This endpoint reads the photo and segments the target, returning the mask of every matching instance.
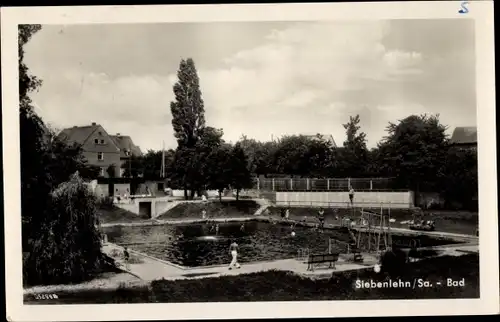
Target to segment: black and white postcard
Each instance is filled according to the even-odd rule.
[[[85,7],[48,7],[2,8],[2,87],[7,319],[13,321],[176,319],[491,314],[499,312],[498,233],[494,75],[493,1],[375,3]]]

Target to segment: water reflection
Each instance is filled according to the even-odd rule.
[[[270,260],[296,257],[299,248],[309,248],[311,252],[320,253],[328,251],[328,241],[330,237],[345,242],[350,242],[350,237],[347,232],[336,230],[327,230],[323,232],[310,228],[253,221],[245,222],[243,230],[240,223],[219,223],[218,230],[215,223],[137,227],[112,227],[104,229],[110,242],[129,245],[130,248],[146,253],[152,256],[185,266],[199,266],[219,264],[229,264],[231,258],[228,246],[234,241],[239,245],[238,261],[242,263],[253,261]],[[393,236],[393,242],[402,243],[417,238],[420,247],[450,243],[449,241],[438,241],[426,236],[411,237],[399,236]],[[294,237],[291,231],[295,232]]]

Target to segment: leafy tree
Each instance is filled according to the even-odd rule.
[[[178,148],[177,159],[180,157],[186,166],[183,172],[183,182],[186,199],[188,186],[193,186],[197,183],[185,181],[195,178],[197,175],[189,172],[197,168],[193,160],[187,160],[195,155],[192,149],[194,149],[199,139],[200,133],[205,126],[204,106],[199,83],[199,79],[194,62],[190,57],[186,60],[182,59],[177,73],[178,81],[173,88],[175,99],[170,105],[174,134],[178,143]]]
[[[199,137],[195,146],[190,148],[179,148],[175,151],[172,169],[174,175],[170,178],[173,184],[179,186],[183,186],[185,190],[185,198],[193,198],[195,193],[199,193],[206,188],[209,184],[211,168],[211,164],[209,161],[213,151],[223,144],[222,136],[223,134],[222,130],[209,127],[205,127],[199,130]],[[189,197],[186,190],[190,190],[191,194]]]
[[[477,211],[478,205],[477,199],[478,195],[478,179],[477,154],[477,150],[466,150],[453,147],[448,150],[445,164],[441,173],[438,178],[441,184],[441,190],[448,208],[465,208],[473,211]]]
[[[23,258],[23,273],[24,281],[28,283],[51,283],[57,280],[65,280],[75,278],[74,274],[68,270],[75,269],[81,273],[79,278],[86,278],[91,273],[85,269],[100,263],[92,261],[92,257],[78,258],[78,254],[71,253],[69,248],[62,247],[73,243],[77,240],[87,240],[87,231],[84,227],[79,225],[81,221],[72,222],[77,226],[72,227],[72,234],[55,235],[59,232],[54,228],[61,224],[57,220],[63,216],[62,209],[69,211],[72,206],[68,204],[64,207],[58,201],[65,202],[59,197],[54,203],[52,191],[63,182],[67,181],[70,175],[78,170],[85,178],[94,178],[98,169],[89,166],[81,153],[81,147],[76,145],[68,146],[57,138],[54,132],[49,129],[35,112],[29,94],[39,88],[43,82],[30,74],[23,61],[24,55],[24,46],[36,32],[41,29],[40,25],[20,25],[18,29],[19,43],[19,94],[20,106],[19,110],[20,124],[21,193],[22,238]],[[89,260],[79,268],[65,266],[71,260]],[[61,246],[54,257],[53,248],[55,239]],[[80,200],[83,204],[88,200]],[[61,258],[62,263],[56,259]],[[57,191],[54,196],[59,196]]]
[[[401,120],[398,124],[390,123],[387,129],[388,135],[378,146],[378,154],[379,158],[378,163],[382,173],[396,178],[396,187],[401,188],[407,188],[417,192],[424,191],[435,191],[437,187],[436,177],[440,172],[444,165],[448,146],[448,141],[445,132],[447,127],[440,123],[438,115],[431,116],[423,115],[418,116],[413,115]]]
[[[101,243],[100,234],[97,228],[98,218],[96,204],[97,200],[79,175],[75,173],[68,182],[63,183],[50,194],[49,205],[45,212],[38,214],[46,218],[39,229],[40,233],[33,245],[33,251],[26,254],[24,262],[24,274],[28,284],[55,284],[81,282],[94,276],[105,264],[106,258],[101,252]]]
[[[230,145],[226,144],[222,144],[217,148],[213,149],[207,161],[210,166],[210,171],[208,175],[208,188],[211,189],[217,190],[219,195],[219,200],[222,201],[222,193],[224,189],[228,188],[231,182],[232,177],[231,168],[231,160],[230,160],[232,151]]]
[[[147,179],[157,179],[161,177],[161,170],[162,158],[163,154],[161,150],[158,151],[150,150],[147,153],[140,157],[141,161],[139,163],[141,166],[140,173],[142,173],[143,177]],[[165,161],[165,170],[166,174],[169,174],[172,164],[175,151],[170,149],[165,151],[164,155]]]
[[[111,166],[110,164],[106,170],[107,173],[109,178],[113,178],[116,177],[116,166],[115,164],[111,164]]]
[[[249,188],[253,187],[253,182],[251,174],[248,168],[248,158],[240,145],[236,144],[231,151],[230,162],[231,187],[237,191],[236,200],[239,200],[239,194],[242,189]]]
[[[143,176],[144,168],[143,160],[144,160],[142,156],[135,156],[133,155],[123,163],[121,168],[123,169],[123,177],[136,178]]]
[[[274,156],[275,173],[284,174],[295,175],[303,177],[310,176],[327,176],[331,169],[333,162],[333,147],[318,135],[316,138],[300,135],[284,136],[277,144],[273,154]]]
[[[344,149],[341,150],[342,170],[350,177],[359,177],[364,175],[366,171],[368,156],[368,152],[366,144],[366,134],[363,132],[359,132],[360,128],[360,119],[359,115],[353,116],[350,117],[349,122],[342,125],[346,130],[346,139],[343,144]]]
[[[270,141],[268,142],[258,142],[255,152],[254,159],[255,174],[260,175],[265,175],[269,174],[278,173],[276,166],[276,153],[279,145],[275,142]]]

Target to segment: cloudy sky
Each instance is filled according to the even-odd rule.
[[[450,133],[455,126],[474,126],[476,122],[474,35],[473,20],[404,20],[357,22],[259,22],[134,24],[122,25],[45,25],[26,47],[26,62],[33,73],[43,79],[43,86],[32,97],[41,115],[56,129],[99,122],[111,134],[118,132],[130,135],[143,150],[160,148],[164,140],[167,148],[175,146],[171,123],[170,102],[173,98],[172,86],[176,80],[176,74],[181,58],[193,57],[198,69],[208,125],[223,128],[226,140],[235,142],[242,134],[260,140],[269,140],[272,135],[325,133],[333,135],[339,145],[346,138],[342,125],[353,115],[360,114],[362,130],[367,133],[370,148],[384,136],[386,124],[412,114],[439,113],[442,121],[450,127]]]

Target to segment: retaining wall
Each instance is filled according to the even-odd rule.
[[[310,206],[315,207],[329,207],[346,208],[351,206],[349,200],[348,192],[276,192],[276,197],[275,202],[277,206],[302,207]],[[379,207],[382,205],[387,208],[410,208],[414,206],[413,199],[413,192],[409,191],[403,192],[355,192],[354,199],[354,207]]]

